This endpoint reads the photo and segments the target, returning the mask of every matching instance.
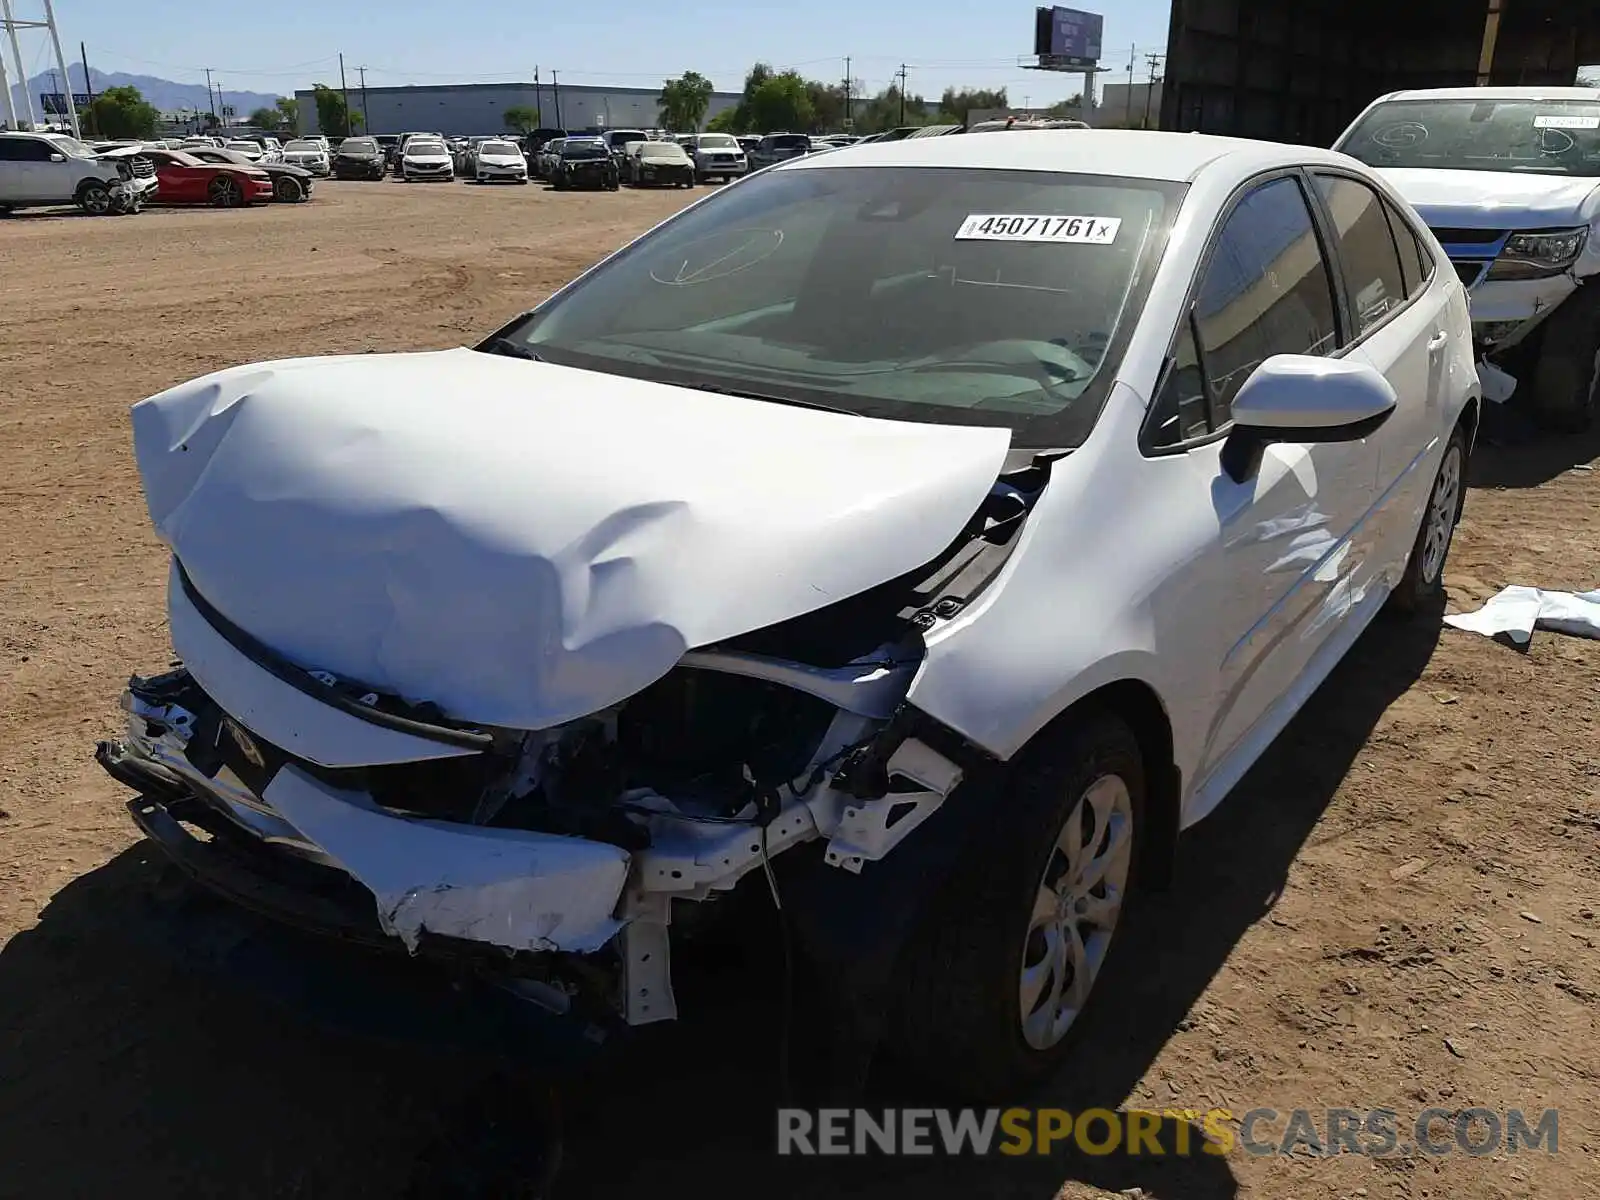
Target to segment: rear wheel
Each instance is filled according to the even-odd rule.
[[[1529,404],[1533,415],[1543,426],[1560,433],[1582,433],[1590,427],[1600,409],[1600,279],[1581,288],[1546,320],[1532,382]]]
[[[89,215],[106,215],[113,210],[113,198],[109,187],[101,181],[92,180],[86,182],[81,186],[77,195],[77,201],[81,209]]]
[[[1408,614],[1427,608],[1443,594],[1443,570],[1464,503],[1467,450],[1465,433],[1459,426],[1451,435],[1430,493],[1426,509],[1402,579],[1390,597],[1388,606],[1392,611]]]
[[[212,180],[208,187],[208,200],[215,207],[232,207],[243,206],[244,196],[242,188],[231,176],[221,175]]]
[[[299,180],[291,176],[281,176],[274,182],[274,196],[277,201],[289,203],[301,201],[304,197],[304,189]]]
[[[1016,761],[1002,819],[978,839],[926,918],[900,981],[900,1019],[892,1038],[905,1062],[978,1098],[1007,1097],[1056,1071],[1071,1052],[1073,1035],[1110,952],[1127,900],[1134,892],[1145,810],[1145,777],[1140,745],[1127,724],[1112,715],[1083,718],[1047,733]]]

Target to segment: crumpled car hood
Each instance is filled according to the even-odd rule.
[[[459,349],[442,352],[299,359],[230,368],[141,401],[132,411],[135,452],[152,520],[202,596],[233,623],[293,662],[420,703],[430,701],[460,721],[527,729],[547,728],[619,702],[665,674],[687,650],[782,621],[857,593],[928,562],[956,537],[994,483],[1010,442],[1006,430],[874,420],[749,400]]]
[[[1380,168],[1380,172],[1430,225],[1476,228],[1529,228],[1580,224],[1588,221],[1593,207],[1586,204],[1600,186],[1594,178],[1577,178],[1531,173],[1406,168]]]

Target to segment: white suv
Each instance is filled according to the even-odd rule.
[[[142,158],[103,159],[77,140],[65,135],[23,132],[0,132],[0,216],[18,208],[75,204],[91,215],[134,213],[155,193],[158,183],[152,163]]]

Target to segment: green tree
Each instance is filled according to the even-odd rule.
[[[503,115],[503,121],[506,129],[522,134],[526,134],[540,127],[541,121],[540,109],[536,106],[515,105],[505,108]]]
[[[1076,94],[1050,106],[1045,110],[1048,116],[1065,119],[1076,119],[1080,117],[1082,105],[1082,94]]]
[[[963,89],[947,88],[941,97],[938,108],[941,116],[948,118],[949,122],[964,122],[970,110],[1005,109],[1009,107],[1006,89]]]
[[[282,122],[282,114],[275,108],[262,107],[252,112],[248,118],[248,123],[254,127],[267,130],[274,130],[279,128]]]
[[[707,123],[706,128],[707,132],[734,133],[742,133],[746,131],[741,106],[735,106],[724,110],[713,116]]]
[[[299,133],[299,101],[292,97],[281,97],[276,100],[276,108],[281,118],[280,127],[285,129],[292,133]]]
[[[785,131],[804,131],[812,126],[813,108],[806,82],[797,72],[791,70],[769,76],[757,85],[748,101],[748,119],[751,127],[762,132]]]
[[[349,136],[353,130],[361,126],[361,115],[348,109],[341,91],[319,83],[313,85],[313,97],[317,112],[319,130],[322,134],[330,136]]]
[[[87,110],[101,136],[112,139],[136,139],[153,137],[160,115],[159,111],[145,100],[137,88],[130,86],[109,87],[96,95]]]
[[[665,81],[658,103],[662,122],[666,129],[673,132],[692,132],[699,129],[710,103],[714,88],[710,80],[694,71],[686,71],[681,77]]]

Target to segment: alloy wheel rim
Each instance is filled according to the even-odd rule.
[[[1079,1016],[1106,957],[1124,902],[1132,860],[1133,826],[1132,799],[1125,780],[1114,774],[1099,777],[1084,791],[1061,828],[1038,885],[1024,941],[1019,988],[1020,1021],[1025,1042],[1037,1052],[1059,1045]]]
[[[85,207],[93,213],[100,214],[109,210],[111,199],[109,192],[101,188],[90,188],[85,194]]]
[[[1440,576],[1452,536],[1460,499],[1461,477],[1461,455],[1459,447],[1453,444],[1449,448],[1440,469],[1429,508],[1422,560],[1422,573],[1424,582],[1431,584]]]

